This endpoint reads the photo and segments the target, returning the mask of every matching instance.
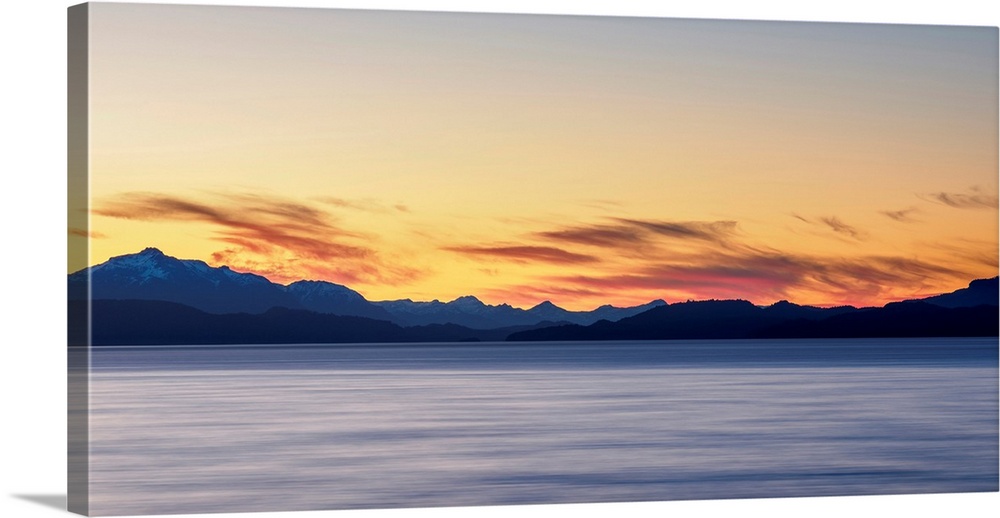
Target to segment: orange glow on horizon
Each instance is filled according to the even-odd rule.
[[[998,273],[997,31],[989,28],[616,19],[596,17],[549,17],[543,32],[534,17],[297,9],[208,8],[173,5],[96,4],[91,7],[91,227],[70,237],[90,240],[91,265],[153,245],[169,255],[258,274],[282,285],[305,278],[344,284],[372,300],[450,300],[470,294],[487,303],[530,307],[547,300],[569,310],[716,298],[742,298],[763,306],[783,299],[800,304],[869,306],[952,291]]]

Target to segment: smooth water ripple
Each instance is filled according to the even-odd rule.
[[[524,345],[270,348],[109,349],[96,351],[91,396],[92,514],[142,514],[720,498],[977,491],[998,490],[998,383],[996,340],[963,339],[948,341],[893,341],[876,352],[804,354],[789,360],[789,341],[770,349],[759,343],[675,343],[667,353],[650,344]]]

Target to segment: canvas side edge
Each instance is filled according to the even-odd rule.
[[[86,268],[89,259],[90,237],[89,212],[89,44],[89,4],[81,4],[67,8],[67,43],[67,177],[68,268],[71,273]],[[90,510],[89,499],[90,465],[89,447],[90,339],[90,281],[88,276],[77,289],[68,291],[67,310],[68,325],[67,348],[67,407],[67,511],[88,516]]]

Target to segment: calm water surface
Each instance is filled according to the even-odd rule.
[[[998,370],[996,338],[986,339],[832,340],[473,344],[245,347],[101,348],[93,354],[91,442],[92,514],[144,514],[393,507],[937,492],[996,491],[998,487]]]

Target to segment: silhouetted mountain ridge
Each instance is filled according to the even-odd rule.
[[[286,285],[285,290],[294,297],[301,307],[310,311],[348,316],[361,316],[376,319],[392,320],[392,316],[382,308],[369,302],[359,293],[344,286],[324,281],[302,280]]]
[[[91,299],[106,299],[160,300],[179,303],[214,313],[236,313],[240,312],[259,313],[273,307],[301,308],[299,301],[282,287],[259,275],[236,272],[227,267],[212,267],[201,261],[175,259],[154,248],[147,248],[139,253],[114,257],[105,262],[70,275],[68,279],[70,299],[86,299],[86,274],[90,271]]]
[[[415,302],[408,299],[372,303],[384,309],[391,314],[395,322],[405,325],[425,325],[439,323],[453,323],[472,328],[485,329],[523,325],[534,325],[544,321],[560,321],[581,324],[589,324],[601,319],[618,319],[640,313],[654,307],[667,304],[659,299],[640,306],[621,308],[608,305],[602,306],[592,311],[570,311],[559,307],[549,301],[543,302],[527,310],[516,308],[508,304],[488,305],[471,296],[464,296],[449,302],[443,302],[436,300],[428,302]]]
[[[801,306],[783,300],[763,308],[744,300],[715,300],[678,303],[652,309],[643,313],[614,322],[600,321],[588,326],[566,325],[514,333],[507,338],[512,341],[583,340],[656,340],[689,339],[788,338],[961,336],[998,336],[998,287],[997,278],[973,281],[968,288],[922,300],[892,303],[880,308],[856,308],[848,306],[829,308]]]
[[[359,293],[345,286],[325,281],[302,280],[283,286],[256,274],[235,272],[226,266],[212,267],[202,261],[176,259],[155,248],[147,248],[138,253],[113,257],[104,263],[71,274],[68,279],[70,300],[86,299],[86,274],[90,272],[92,298],[96,300],[159,300],[179,303],[211,313],[262,313],[271,308],[282,307],[346,316],[357,316],[388,320],[402,326],[411,326],[449,323],[476,329],[491,329],[521,326],[535,326],[546,321],[588,324],[604,318],[617,320],[665,303],[661,300],[629,308],[602,306],[590,312],[567,311],[549,302],[540,304],[528,310],[513,307],[507,304],[489,305],[472,296],[461,296],[449,302],[415,302],[409,299],[375,302],[368,301]]]
[[[710,300],[668,304],[659,299],[630,309],[605,305],[588,312],[567,311],[546,300],[526,310],[505,304],[489,305],[470,295],[447,302],[415,302],[409,299],[371,303],[351,288],[324,281],[296,281],[284,287],[256,274],[236,272],[225,266],[212,267],[201,261],[175,259],[152,247],[138,253],[115,257],[106,262],[68,276],[71,304],[85,304],[88,272],[92,283],[94,344],[199,343],[313,343],[514,340],[631,340],[936,336],[997,336],[998,278],[975,280],[966,288],[920,300],[892,303],[880,308],[824,308],[798,305],[784,300],[763,308],[745,300]]]
[[[959,289],[953,292],[930,297],[921,300],[927,303],[939,306],[952,308],[961,307],[972,307],[980,305],[997,305],[1000,281],[998,277],[987,279],[973,280],[968,287]]]
[[[354,316],[340,316],[299,309],[273,308],[258,314],[242,313],[214,314],[174,302],[137,300],[96,300],[91,303],[92,345],[179,345],[381,343],[502,341],[511,333],[532,328],[528,326],[490,330],[475,330],[452,324],[436,324],[425,326],[403,327],[388,321]],[[72,315],[85,315],[87,311],[74,311],[73,306],[88,304],[83,300],[70,302]],[[551,322],[538,325],[548,326]]]
[[[783,322],[758,331],[751,337],[758,338],[811,338],[816,337],[839,338],[928,337],[944,336],[953,337],[978,336],[998,336],[998,308],[994,305],[980,305],[972,307],[945,307],[923,301],[906,301],[888,304],[881,308],[871,308],[835,315],[819,320],[796,320]]]

